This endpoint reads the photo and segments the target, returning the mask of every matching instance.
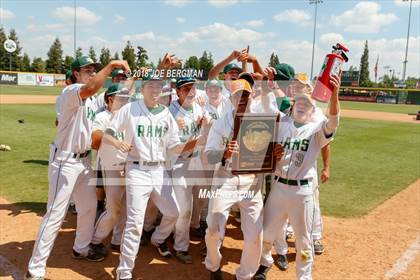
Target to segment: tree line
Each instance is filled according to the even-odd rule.
[[[40,57],[35,57],[31,60],[27,53],[22,54],[22,48],[15,30],[11,29],[8,36],[2,26],[0,26],[0,70],[9,70],[9,55],[3,47],[4,41],[8,38],[16,42],[17,48],[15,52],[11,54],[12,63],[11,66],[11,71],[36,72],[59,73],[64,73],[70,68],[75,57],[63,54],[62,45],[58,37],[56,38],[50,47],[47,53],[47,59],[44,60]],[[105,47],[101,48],[99,58],[93,46],[90,46],[86,54],[94,61],[106,65],[112,60],[121,58],[127,61],[131,69],[137,69],[141,67],[154,67],[160,63],[159,60],[156,65],[150,60],[146,49],[141,46],[133,46],[131,42],[127,41],[125,46],[121,53],[117,51],[112,55],[109,49]],[[386,74],[381,77],[378,83],[371,81],[369,75],[369,54],[368,41],[365,41],[364,50],[360,61],[359,86],[368,87],[394,87],[395,82],[398,80],[396,76]],[[182,68],[203,69],[205,74],[214,66],[213,56],[211,52],[204,51],[201,57],[191,56],[184,60],[181,66]],[[275,52],[271,53],[268,65],[273,67],[281,61]],[[407,77],[406,84],[408,88],[414,88],[419,78],[411,77]],[[75,54],[76,57],[82,56],[83,52],[82,48],[78,47]],[[356,67],[350,66],[350,71],[357,71]]]

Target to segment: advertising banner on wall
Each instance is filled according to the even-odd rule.
[[[18,73],[18,85],[36,85],[36,74],[32,73]]]
[[[54,86],[54,75],[50,74],[37,74],[36,77],[36,84],[40,86]]]
[[[17,73],[3,72],[0,71],[0,84],[15,85],[17,85],[18,81],[18,78]]]

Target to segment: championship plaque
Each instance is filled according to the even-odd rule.
[[[254,114],[247,113],[243,114],[236,114],[234,122],[234,132],[232,140],[237,140],[239,147],[239,153],[233,155],[232,162],[232,174],[238,174],[271,173],[274,171],[276,162],[274,155],[274,148],[277,136],[277,130],[279,115],[275,114]]]

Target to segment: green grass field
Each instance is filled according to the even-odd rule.
[[[347,119],[342,119],[338,134],[333,142],[332,147],[331,181],[321,187],[321,204],[324,214],[340,217],[348,217],[364,215],[379,204],[406,187],[420,177],[420,163],[418,149],[420,142],[420,126],[416,124],[395,123],[391,122]],[[0,182],[1,196],[35,211],[44,211],[45,207],[42,203],[46,201],[48,192],[47,167],[49,144],[53,141],[55,133],[54,120],[54,105],[0,105],[0,143],[10,145],[13,150],[9,152],[0,152]],[[25,124],[19,124],[16,120],[24,118]]]
[[[418,105],[395,104],[372,103],[365,102],[343,101],[340,102],[342,110],[343,109],[360,110],[371,111],[388,112],[392,113],[415,114],[419,111],[420,111],[420,106]]]
[[[46,87],[38,86],[25,86],[5,85],[0,85],[0,95],[59,95],[64,87],[52,87],[44,86]]]

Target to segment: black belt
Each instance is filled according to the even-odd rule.
[[[90,153],[91,152],[89,149],[88,151],[81,153],[72,153],[72,158],[83,158],[87,157]]]
[[[283,178],[278,176],[274,176],[275,181],[288,185],[297,186],[305,185],[309,185],[309,180],[306,179],[302,180],[292,180]]]
[[[133,161],[133,164],[139,165],[150,166],[157,166],[161,164],[163,165],[167,162],[163,161],[140,161],[142,162],[138,161]]]

